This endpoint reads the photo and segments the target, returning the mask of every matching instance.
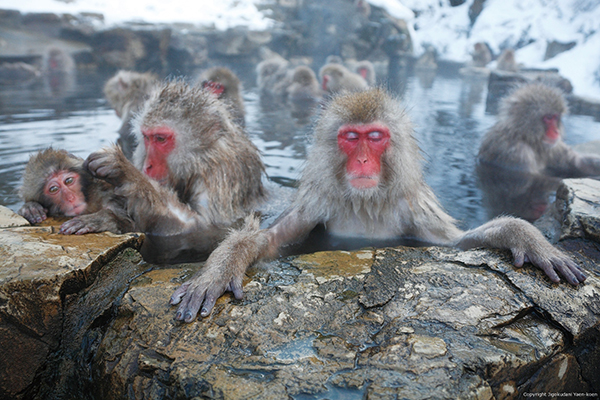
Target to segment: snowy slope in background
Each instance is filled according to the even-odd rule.
[[[458,7],[451,7],[446,1],[442,6],[438,0],[403,0],[402,3],[417,14],[413,21],[415,32],[415,50],[417,55],[422,52],[424,44],[432,44],[438,51],[442,58],[458,61],[469,60],[473,44],[481,41],[487,43],[497,56],[502,49],[509,47],[517,49],[516,55],[517,61],[528,67],[550,68],[557,67],[561,74],[571,80],[575,94],[600,98],[600,0],[487,0],[481,13],[472,27],[468,15],[468,10],[474,0],[470,0]],[[576,42],[576,47],[544,62],[544,58],[547,42],[556,41],[563,43]]]
[[[394,17],[406,19],[414,33],[415,55],[419,55],[423,50],[423,45],[430,44],[436,48],[441,58],[459,61],[468,61],[473,44],[480,41],[487,42],[496,55],[506,47],[518,48],[516,53],[517,61],[528,67],[556,68],[573,83],[575,94],[600,98],[600,0],[487,0],[481,13],[472,27],[467,13],[474,0],[469,0],[457,7],[451,7],[448,0],[369,0],[371,4],[385,8]],[[166,22],[183,22],[211,26],[221,30],[238,25],[243,25],[256,30],[267,29],[273,25],[271,20],[257,9],[256,5],[269,0],[169,0],[73,0],[69,2],[53,0],[21,0],[17,3],[11,0],[0,0],[0,8],[17,9],[23,12],[40,12],[75,13],[84,11],[103,13],[108,25],[127,21]],[[547,61],[543,60],[547,45],[549,41],[576,42],[575,47]]]

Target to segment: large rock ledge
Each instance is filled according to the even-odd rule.
[[[212,398],[301,399],[342,398],[347,399],[446,398],[507,399],[524,397],[528,393],[598,393],[600,386],[600,246],[593,226],[598,226],[600,188],[595,180],[568,180],[560,190],[550,226],[564,226],[559,245],[574,256],[590,277],[581,287],[552,283],[539,271],[531,267],[514,268],[507,252],[476,249],[464,252],[447,248],[395,248],[315,253],[259,264],[250,270],[245,282],[245,298],[239,301],[228,295],[220,299],[211,315],[187,325],[173,320],[175,309],[167,303],[172,291],[201,267],[202,263],[163,267],[145,264],[127,239],[99,234],[73,238],[52,234],[52,228],[9,228],[0,232],[0,252],[6,252],[10,243],[20,242],[19,251],[4,259],[0,302],[2,354],[0,358],[2,397],[41,399],[115,399]],[[85,245],[87,253],[74,255],[72,240]]]

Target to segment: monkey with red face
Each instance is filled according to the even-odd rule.
[[[465,233],[456,227],[454,219],[444,212],[422,175],[420,154],[410,122],[399,102],[380,89],[371,89],[363,92],[348,93],[335,97],[325,108],[320,116],[315,129],[315,141],[308,158],[294,202],[269,228],[260,231],[258,219],[250,217],[242,230],[232,232],[209,257],[203,270],[177,289],[171,297],[171,304],[179,304],[176,320],[192,321],[199,311],[202,316],[209,315],[216,301],[226,290],[231,290],[236,298],[243,297],[242,280],[248,266],[264,257],[275,257],[283,246],[301,240],[319,224],[324,224],[329,234],[345,237],[363,238],[373,240],[405,237],[416,238],[432,244],[455,246],[464,249],[483,246],[508,249],[513,253],[515,266],[520,267],[527,261],[542,269],[554,283],[559,281],[558,272],[570,283],[577,285],[587,278],[569,257],[551,245],[536,228],[524,220],[508,217],[498,218]]]
[[[115,196],[113,189],[109,184],[95,179],[83,168],[83,160],[65,151],[48,148],[32,156],[27,164],[23,178],[23,183],[19,190],[20,195],[25,203],[19,210],[19,214],[26,218],[31,224],[43,222],[48,216],[57,217],[77,217],[64,223],[60,229],[60,233],[67,234],[81,234],[93,232],[110,231],[114,233],[121,233],[133,231],[134,227],[133,222],[126,214],[124,210],[122,200]]]
[[[126,199],[126,208],[138,227],[146,236],[141,252],[147,261],[164,263],[196,260],[209,253],[237,221],[255,209],[265,196],[262,180],[264,168],[258,151],[238,124],[234,122],[227,106],[206,89],[177,81],[166,83],[152,94],[134,122],[134,131],[140,144],[133,155],[133,164],[126,159],[118,147],[111,147],[91,154],[84,164],[93,176],[103,179],[114,185],[116,193]]]
[[[215,96],[228,104],[231,108],[231,112],[236,122],[243,126],[245,125],[245,109],[243,100],[241,94],[242,86],[240,81],[236,74],[228,68],[224,67],[214,67],[202,72],[198,80],[204,88],[210,90]]]
[[[518,88],[511,94],[503,99],[497,121],[485,135],[479,150],[479,161],[493,166],[517,170],[535,174],[541,174],[564,178],[573,177],[600,176],[600,157],[593,155],[580,155],[562,141],[564,129],[562,119],[567,110],[567,105],[560,90],[540,83],[533,83]]]

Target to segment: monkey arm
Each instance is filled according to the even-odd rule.
[[[43,221],[47,219],[47,214],[48,210],[41,205],[41,204],[34,201],[27,202],[19,209],[18,214],[22,216],[26,219],[32,224],[38,223]]]
[[[116,145],[91,154],[84,163],[84,167],[88,169],[93,176],[104,180],[114,185],[116,194],[126,199],[126,207],[129,214],[133,219],[138,230],[158,236],[169,236],[195,232],[206,233],[207,229],[213,228],[208,213],[202,213],[200,209],[194,210],[179,200],[173,191],[160,185],[146,176],[127,160],[121,149]]]
[[[513,253],[515,267],[520,267],[526,262],[530,262],[537,267],[543,270],[554,283],[560,281],[557,271],[571,284],[577,285],[585,280],[586,276],[571,258],[549,243],[537,228],[523,220],[511,217],[501,217],[488,222],[477,228],[467,231],[455,244],[458,248],[465,249],[480,247],[508,249]]]
[[[211,312],[217,299],[227,290],[232,291],[235,297],[240,300],[243,296],[242,281],[247,268],[258,260],[265,258],[275,257],[279,248],[288,243],[295,241],[316,226],[317,222],[311,223],[304,221],[299,212],[292,210],[281,215],[271,227],[265,230],[259,230],[260,220],[255,216],[247,217],[245,225],[241,230],[233,231],[212,253],[209,257],[204,268],[193,277],[178,288],[173,294],[170,300],[170,304],[175,305],[180,303],[175,319],[190,322],[194,320],[199,310],[202,317],[208,316]]]
[[[575,177],[600,176],[600,156],[589,154],[580,154],[567,145],[563,142],[558,142],[551,151],[551,158],[548,164],[548,169],[563,177]]]

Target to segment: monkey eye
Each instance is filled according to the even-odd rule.
[[[53,194],[57,193],[59,189],[58,186],[54,185],[52,186],[48,189],[49,191],[49,193]]]
[[[543,121],[546,123],[550,122],[554,120],[558,120],[559,119],[559,115],[557,114],[548,114],[543,116]]]
[[[371,131],[373,132],[369,132],[368,135],[369,140],[374,141],[379,141],[383,139],[383,133],[379,131]]]
[[[70,184],[74,183],[74,178],[72,177],[67,177],[64,181],[64,182],[66,185],[70,185]]]
[[[166,140],[167,139],[163,136],[157,135],[156,134],[155,139],[158,143],[164,143]]]
[[[346,140],[351,141],[357,141],[359,138],[359,134],[356,132],[349,131],[351,132],[346,132],[345,135],[344,134]]]

